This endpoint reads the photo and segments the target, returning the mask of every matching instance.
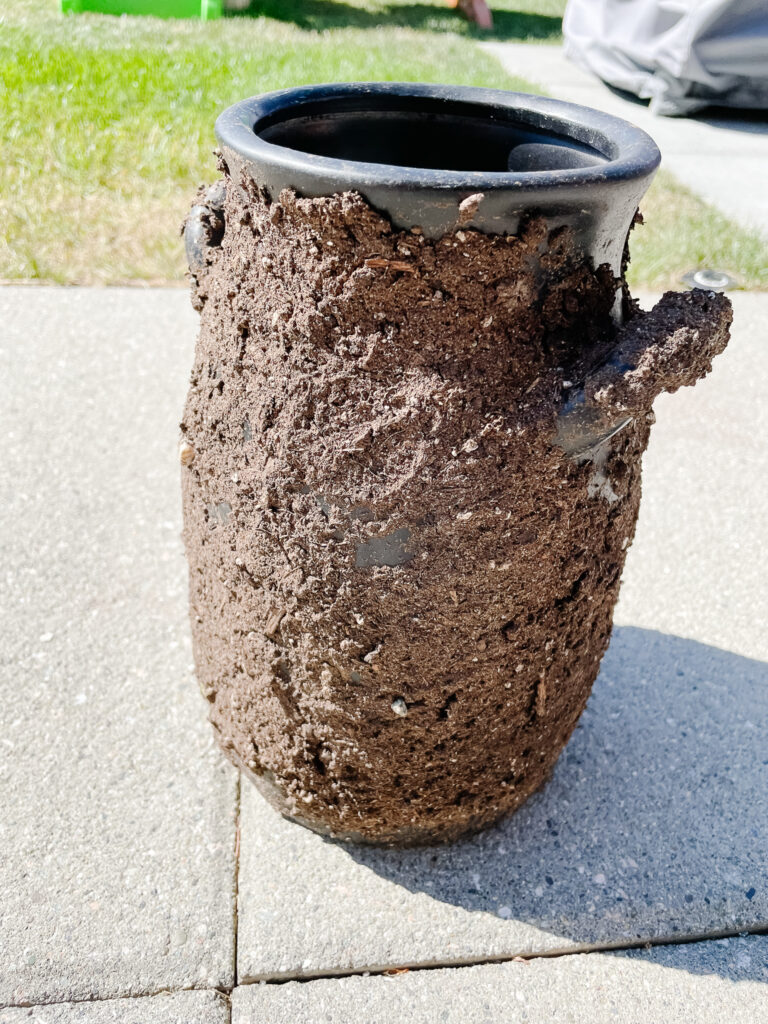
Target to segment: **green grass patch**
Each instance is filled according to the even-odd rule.
[[[681,276],[686,271],[706,267],[727,271],[734,276],[743,288],[768,289],[768,246],[760,235],[740,228],[681,184],[670,174],[662,170],[658,173],[641,205],[645,223],[635,228],[630,241],[632,260],[628,274],[630,286],[661,288],[679,286]]]
[[[0,278],[87,284],[182,281],[185,265],[178,230],[197,185],[215,177],[213,123],[217,114],[232,101],[267,90],[312,82],[363,80],[445,82],[529,90],[531,86],[506,74],[496,61],[473,43],[477,32],[438,0],[421,4],[406,0],[255,0],[249,14],[207,23],[91,15],[61,17],[53,0],[14,0],[0,14],[0,87],[5,115],[0,121]],[[645,205],[646,225],[634,232],[632,283],[653,288],[675,282],[684,271],[703,264],[735,272],[746,287],[768,287],[768,259],[760,239],[736,228],[668,177],[659,176]],[[559,36],[563,0],[503,0],[493,4],[497,38],[553,40]]]
[[[201,25],[193,20],[164,23],[176,37],[205,39],[230,38],[232,22],[247,32],[243,24],[262,18],[306,31],[322,32],[329,29],[352,28],[370,31],[398,27],[434,33],[450,33],[460,36],[499,41],[558,42],[561,38],[561,23],[567,0],[491,0],[495,28],[490,33],[482,31],[465,20],[442,0],[302,0],[251,0],[250,8],[243,12],[227,14],[222,20]],[[6,0],[6,18],[16,23],[47,27],[59,8],[50,0]],[[145,39],[157,36],[158,23],[155,19],[130,18],[131,31],[137,39],[143,35]],[[109,19],[84,15],[92,25]]]
[[[215,176],[213,123],[217,114],[233,101],[267,90],[312,82],[363,80],[420,81],[525,88],[526,83],[508,78],[494,59],[460,36],[399,27],[329,28],[322,33],[269,17],[227,19],[214,23],[107,18],[92,14],[62,18],[52,9],[44,20],[27,4],[17,6],[18,19],[0,25],[0,64],[7,114],[0,127],[5,158],[0,168],[0,277],[89,284],[182,279],[184,266],[178,230],[197,185]]]

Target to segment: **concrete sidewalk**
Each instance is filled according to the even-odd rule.
[[[565,58],[561,46],[514,43],[486,43],[483,48],[495,55],[509,73],[524,77],[557,98],[603,110],[634,123],[653,137],[662,152],[662,166],[669,170],[682,182],[745,228],[760,231],[768,239],[768,190],[766,183],[768,164],[768,114],[761,119],[753,113],[719,112],[715,115],[708,112],[689,118],[658,117],[650,114],[646,105],[619,94]]]
[[[2,706],[0,909],[0,1023],[177,1024],[336,1021],[530,1021],[557,1019],[563,1007],[577,1024],[658,1020],[768,1023],[768,936],[737,936],[768,930],[768,602],[761,554],[768,539],[765,380],[768,295],[736,294],[734,340],[704,384],[662,398],[645,467],[643,510],[627,566],[615,634],[589,706],[549,785],[517,815],[482,835],[449,847],[401,852],[336,845],[278,818],[215,749],[191,669],[175,440],[197,324],[182,290],[5,288],[0,290],[4,433],[0,683]]]

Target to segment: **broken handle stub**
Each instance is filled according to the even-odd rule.
[[[226,196],[226,183],[223,178],[209,187],[203,194],[200,201],[192,207],[184,223],[183,231],[186,255],[190,272],[196,276],[205,270],[208,265],[208,256],[210,249],[220,245],[224,232],[224,204]]]
[[[656,397],[663,391],[674,392],[681,386],[692,385],[710,371],[712,359],[727,345],[732,317],[731,303],[723,294],[696,289],[689,292],[666,292],[650,312],[637,314],[619,332],[609,358],[588,374],[583,382],[567,390],[557,418],[554,442],[573,458],[581,458],[618,433],[639,414],[649,411]],[[223,178],[209,187],[190,211],[183,228],[189,271],[197,278],[210,264],[210,251],[221,244],[224,232],[224,209],[226,186]]]
[[[699,290],[688,292],[667,292],[649,313],[639,313],[620,330],[609,358],[588,374],[584,381],[566,392],[564,402],[558,415],[554,441],[570,456],[577,459],[584,456],[624,428],[638,415],[649,411],[656,397],[663,391],[674,392],[681,386],[692,385],[709,372],[713,358],[723,351],[728,341],[732,314],[731,303],[723,294]]]

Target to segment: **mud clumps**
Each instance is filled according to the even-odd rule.
[[[310,201],[285,192],[273,203],[249,182],[227,182],[224,233],[196,271],[192,300],[202,313],[191,384],[182,426],[184,511],[196,666],[220,743],[282,813],[336,836],[392,844],[453,838],[515,809],[545,781],[584,707],[610,636],[612,613],[640,499],[640,457],[648,441],[650,376],[641,339],[631,354],[634,380],[597,379],[616,335],[611,316],[620,282],[581,258],[569,232],[532,219],[516,237],[490,236],[462,228],[438,240],[394,229],[355,193]],[[602,408],[631,407],[633,421],[591,458],[569,459],[553,440],[558,409],[571,382],[595,380],[589,399]],[[669,385],[678,382],[680,345],[666,344]],[[724,325],[726,307],[711,299],[707,317]],[[625,291],[622,299],[629,325],[643,323]],[[700,330],[700,309],[688,327]]]

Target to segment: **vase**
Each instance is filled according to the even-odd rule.
[[[184,228],[194,303],[202,317],[179,447],[196,673],[221,747],[283,815],[338,839],[396,846],[452,840],[514,811],[545,782],[582,713],[609,640],[622,569],[639,510],[641,467],[658,394],[698,380],[728,341],[729,300],[710,292],[667,293],[649,313],[641,313],[625,284],[628,234],[660,156],[644,132],[607,114],[540,97],[472,88],[368,83],[288,89],[237,103],[217,120],[222,178],[198,196]]]

